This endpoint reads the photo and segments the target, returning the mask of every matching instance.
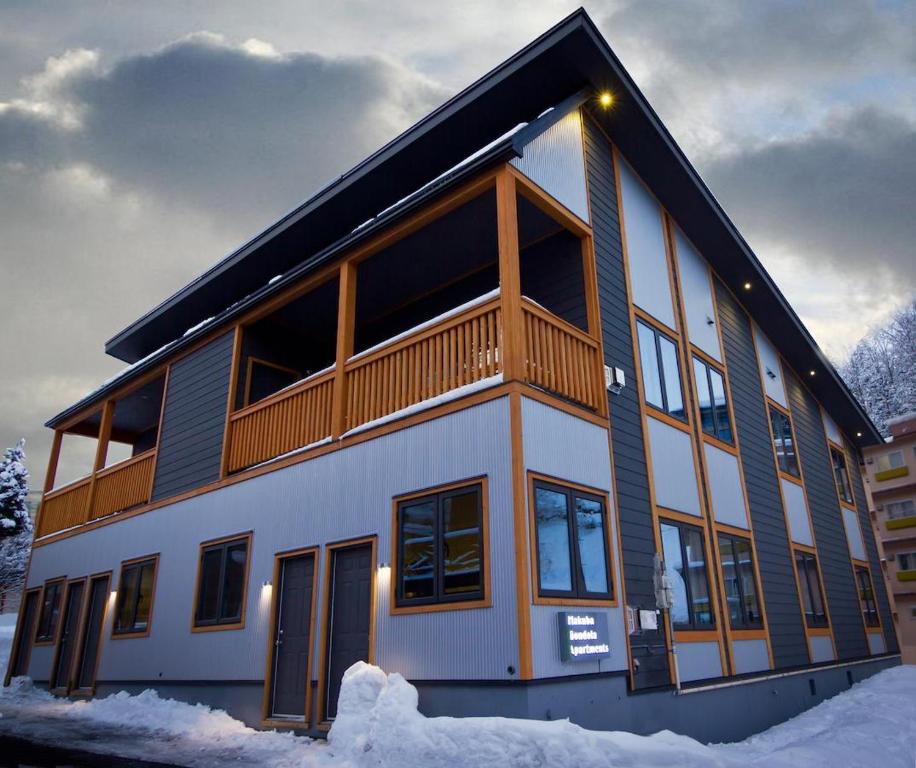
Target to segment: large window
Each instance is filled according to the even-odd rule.
[[[753,564],[753,556],[750,541],[746,539],[720,534],[718,539],[719,543],[719,551],[731,629],[750,629],[762,627],[762,616],[760,610]]]
[[[835,447],[831,446],[830,451],[831,461],[834,474],[837,492],[842,500],[849,504],[853,504],[853,499],[850,481],[847,469],[845,455]]]
[[[118,589],[113,634],[118,635],[148,634],[149,633],[158,557],[150,557],[122,564]]]
[[[545,597],[565,597],[583,599],[611,599],[613,594],[610,568],[605,501],[600,497],[577,489],[538,480],[534,484],[534,512],[537,547],[539,594]]]
[[[799,550],[795,550],[795,558],[806,623],[810,627],[822,627],[827,626],[827,619],[824,607],[823,593],[820,581],[815,555]]]
[[[879,472],[892,470],[901,468],[905,466],[905,462],[902,450],[895,450],[877,457],[876,464],[876,470]]]
[[[681,386],[677,347],[674,341],[645,323],[638,321],[637,325],[642,375],[646,403],[670,415],[682,420],[686,418]]]
[[[729,414],[724,378],[722,374],[699,358],[693,357],[694,374],[697,390],[701,424],[703,432],[724,442],[729,443],[733,442],[733,437]]]
[[[861,566],[855,566],[855,573],[864,622],[867,627],[875,627],[879,626],[879,622],[873,587],[868,569]]]
[[[397,581],[396,604],[402,606],[448,603],[482,599],[484,595],[483,567],[484,547],[483,532],[482,487],[479,483],[399,501],[397,509]]]
[[[789,417],[771,405],[769,411],[777,463],[779,470],[795,477],[800,477],[799,466],[791,424]]]
[[[197,590],[197,601],[194,620],[194,628],[236,628],[243,624],[247,582],[250,535],[246,535],[201,545]]]
[[[675,628],[683,630],[713,628],[714,622],[710,597],[703,533],[700,528],[666,521],[660,524],[665,571],[672,585],[674,598],[671,616]]]
[[[48,642],[53,640],[56,633],[60,611],[63,589],[63,581],[47,582],[44,587],[41,608],[37,627],[36,642]]]
[[[885,503],[885,508],[889,519],[901,519],[916,516],[916,508],[914,508],[914,502],[911,498],[898,501]]]
[[[909,552],[905,553],[900,553],[896,555],[898,569],[902,571],[905,570],[916,570],[916,552]]]

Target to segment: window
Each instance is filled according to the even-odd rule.
[[[703,534],[699,528],[665,521],[660,524],[665,571],[672,583],[674,602],[670,613],[675,629],[713,629],[714,623],[710,600]]]
[[[795,554],[795,559],[807,627],[827,627],[827,619],[824,607],[823,593],[821,587],[817,566],[817,561],[815,555],[797,550]]]
[[[754,571],[751,545],[749,540],[725,535],[719,535],[719,552],[731,629],[748,629],[762,627],[762,617],[760,612]]]
[[[876,463],[877,467],[876,471],[887,471],[904,467],[905,463],[902,451],[897,450],[877,457]]]
[[[118,590],[114,626],[113,631],[114,635],[145,634],[149,632],[157,563],[158,558],[152,557],[133,561],[122,564]]]
[[[879,626],[878,614],[870,576],[868,569],[861,566],[856,566],[855,571],[856,579],[859,593],[860,603],[864,621],[867,627],[875,627]]]
[[[889,519],[901,519],[916,516],[916,508],[914,508],[914,502],[912,499],[900,500],[902,501],[888,502],[884,505]]]
[[[800,477],[799,465],[795,447],[791,424],[789,417],[771,405],[769,411],[777,463],[779,470],[795,477]]]
[[[398,503],[397,518],[398,575],[396,605],[403,606],[460,602],[484,598],[483,575],[483,535],[482,486],[477,484],[408,499]]]
[[[63,581],[45,583],[36,636],[36,642],[46,642],[51,641],[55,638],[60,611],[63,588]]]
[[[646,403],[670,415],[682,420],[686,418],[681,387],[677,347],[674,341],[639,320],[637,323],[640,357]]]
[[[534,484],[534,510],[537,550],[539,594],[545,597],[564,597],[584,599],[612,599],[612,592],[607,541],[607,525],[605,503],[601,497],[572,488],[536,480]]]
[[[853,504],[853,500],[850,482],[847,470],[845,456],[841,451],[831,446],[830,449],[831,460],[838,494],[842,500],[849,504]]]
[[[701,425],[703,432],[724,442],[731,443],[733,440],[723,375],[717,370],[695,356],[693,362],[700,412]]]
[[[197,591],[197,600],[194,622],[195,627],[237,628],[242,625],[246,600],[247,572],[250,535],[202,544],[199,565]]]
[[[909,570],[916,570],[916,552],[911,552],[907,553],[901,553],[896,555],[898,569],[902,571]]]

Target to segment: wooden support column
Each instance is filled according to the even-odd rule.
[[[54,487],[61,448],[62,444],[63,432],[60,430],[55,430],[49,457],[46,475],[43,488],[43,493],[49,493]]]
[[[339,293],[335,373],[333,391],[331,428],[332,438],[337,439],[347,431],[347,414],[348,408],[346,382],[346,362],[354,353],[356,298],[357,264],[352,260],[342,264],[339,277]]]
[[[503,375],[505,381],[523,380],[525,371],[523,324],[521,304],[521,287],[516,192],[516,181],[508,166],[504,166],[497,174],[496,183],[499,270],[500,292],[503,333],[502,343],[503,353]]]
[[[96,452],[90,483],[90,487],[83,516],[83,522],[88,521],[91,517],[95,491],[97,473],[104,468],[107,457],[108,444],[110,440],[112,421],[115,405],[114,400],[108,400],[103,405]]]

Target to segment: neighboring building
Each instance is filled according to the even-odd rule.
[[[900,641],[903,661],[910,664],[916,663],[916,413],[909,413],[888,421],[891,436],[887,442],[865,448],[863,470],[874,529],[876,534]]]
[[[322,730],[335,714],[341,674],[355,660],[367,659],[414,682],[425,713],[571,719],[587,727],[655,731],[663,727],[711,740],[740,738],[800,711],[900,659],[860,478],[853,469],[861,448],[882,440],[584,12],[578,11],[108,342],[105,349],[132,367],[49,422],[56,439],[10,674],[27,673],[59,694],[87,695],[155,687],[166,695],[215,704],[250,723]],[[83,480],[53,489],[57,451],[65,432],[98,437],[95,471]],[[671,613],[656,614],[655,554],[662,556],[674,589]],[[130,443],[134,457],[108,467],[108,442]]]

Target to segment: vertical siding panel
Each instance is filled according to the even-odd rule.
[[[610,144],[589,118],[585,120],[586,157],[604,349],[603,358],[606,363],[624,369],[627,385],[620,394],[608,396],[614,451],[614,480],[616,487],[627,603],[638,608],[654,609],[653,562],[655,550],[642,426],[639,411],[636,379],[614,176]],[[662,632],[645,632],[629,638],[632,658],[640,665],[632,678],[637,689],[669,684],[669,676]]]

